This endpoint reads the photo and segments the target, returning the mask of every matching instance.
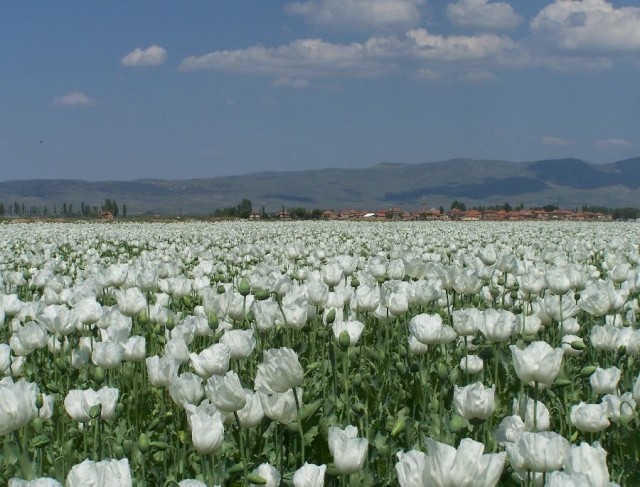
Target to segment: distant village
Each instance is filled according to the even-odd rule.
[[[324,210],[321,214],[321,219],[334,220],[387,221],[392,220],[408,221],[427,220],[466,221],[610,221],[614,220],[614,215],[590,211],[576,211],[557,208],[549,211],[542,209],[529,210],[525,209],[511,210],[486,210],[454,208],[450,210],[445,210],[434,208],[408,211],[398,208],[392,208],[370,211],[353,209],[343,210]],[[293,213],[285,209],[275,214],[276,218],[283,220],[297,219]],[[249,219],[260,219],[264,217],[259,213],[252,213]]]

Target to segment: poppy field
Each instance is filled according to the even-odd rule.
[[[417,487],[570,486],[587,487],[634,486],[640,476],[640,434],[637,404],[640,400],[640,226],[634,223],[554,222],[310,222],[48,223],[0,224],[0,484],[12,487],[99,486],[386,486]]]

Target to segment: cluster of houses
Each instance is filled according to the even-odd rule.
[[[323,210],[322,219],[333,220],[350,220],[375,221],[398,220],[407,221],[428,220],[479,221],[555,221],[612,221],[612,215],[595,212],[558,209],[552,211],[538,210],[480,210],[472,209],[466,210],[454,209],[442,212],[436,208],[409,211],[398,208],[391,208],[378,210],[374,212],[354,209],[342,210]],[[276,214],[277,218],[287,220],[292,218],[289,212],[285,210]]]

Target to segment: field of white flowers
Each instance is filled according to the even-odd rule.
[[[640,483],[640,430],[636,405],[640,398],[640,305],[640,225],[619,223],[452,223],[240,222],[142,224],[41,223],[0,225],[0,486],[204,486],[225,485],[460,487],[523,486],[634,486]]]

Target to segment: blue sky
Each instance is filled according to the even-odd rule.
[[[460,157],[522,161],[573,156],[601,164],[639,155],[640,71],[640,2],[628,0],[534,0],[505,2],[482,0],[302,0],[296,1],[258,0],[224,1],[202,0],[117,2],[1,0],[0,8],[0,179],[65,178],[96,180],[124,180],[150,177],[176,179],[201,178],[269,170],[291,170],[328,167],[365,167],[381,162],[418,163]]]

